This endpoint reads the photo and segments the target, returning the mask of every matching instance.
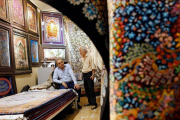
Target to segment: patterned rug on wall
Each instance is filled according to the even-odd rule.
[[[180,91],[180,6],[180,0],[108,0],[110,31],[110,54],[110,74],[110,91],[111,119],[131,120],[176,120],[180,119],[180,97],[179,99]]]
[[[74,70],[75,73],[80,73],[82,69],[82,62],[80,62],[80,58],[81,58],[79,51],[80,46],[85,46],[87,47],[89,52],[90,52],[91,46],[91,41],[87,35],[76,25],[69,19],[65,16],[64,17],[64,23],[66,35],[65,38],[66,38],[69,50],[69,54],[70,54],[69,60],[73,70]]]

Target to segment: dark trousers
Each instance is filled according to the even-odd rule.
[[[66,83],[69,89],[70,88],[71,88],[75,90],[78,94],[78,102],[80,102],[81,91],[81,87],[79,90],[75,89],[74,88],[74,82],[69,82],[67,83]],[[60,84],[59,89],[67,89],[61,84]]]
[[[96,100],[96,98],[94,90],[94,80],[90,79],[91,75],[92,77],[92,72],[87,72],[89,73],[83,73],[84,84],[85,90],[88,100],[89,104],[96,105],[97,105]]]

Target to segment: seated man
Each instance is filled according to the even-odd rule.
[[[66,89],[71,88],[75,89],[75,90],[78,94],[78,102],[80,102],[81,89],[77,83],[77,81],[73,73],[73,71],[70,65],[68,64],[64,64],[64,62],[61,58],[57,58],[55,62],[57,66],[54,71],[53,80],[53,82],[61,84],[59,85],[59,89]],[[80,109],[82,108],[78,103],[78,108]]]

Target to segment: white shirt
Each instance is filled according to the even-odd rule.
[[[95,69],[95,66],[93,60],[92,62],[92,58],[90,54],[88,53],[86,53],[85,58],[82,58],[83,68],[82,69],[82,73],[87,73],[91,71],[93,70],[91,69]]]

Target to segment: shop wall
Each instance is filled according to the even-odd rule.
[[[23,88],[23,87],[27,85],[32,86],[37,84],[38,72],[38,67],[32,67],[32,73],[30,74],[16,75],[15,75],[17,90],[17,92],[20,93]]]

